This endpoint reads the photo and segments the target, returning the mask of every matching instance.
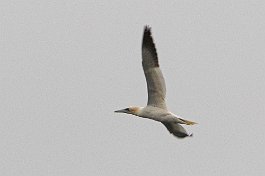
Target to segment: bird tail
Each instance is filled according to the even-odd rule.
[[[191,121],[179,118],[182,122],[183,120],[183,124],[190,125],[198,124],[198,123]]]

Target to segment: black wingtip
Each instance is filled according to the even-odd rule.
[[[153,41],[152,40],[151,27],[147,25],[144,27],[144,37],[147,41],[148,37],[150,41],[151,40],[152,43]]]
[[[143,44],[151,50],[152,50],[152,52],[154,55],[155,62],[155,66],[159,67],[158,58],[155,45],[153,41],[152,35],[151,32],[151,27],[147,25],[145,25],[144,28],[143,43]]]
[[[151,33],[151,27],[147,25],[145,25],[144,28],[144,32],[147,33]]]

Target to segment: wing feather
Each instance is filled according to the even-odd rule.
[[[165,81],[163,77],[162,73],[159,67],[158,57],[157,54],[154,42],[153,41],[151,33],[151,30],[147,25],[144,30],[143,40],[142,47],[142,64],[146,79],[147,84],[148,96],[148,101],[147,105],[157,107],[164,109],[166,109],[165,96],[166,98],[166,90]]]
[[[192,136],[193,135],[189,135],[185,129],[179,124],[178,123],[174,123],[170,122],[172,123],[163,123],[170,133],[179,138],[184,138],[188,136]]]

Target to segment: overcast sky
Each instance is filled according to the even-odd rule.
[[[55,1],[39,0],[2,0],[0,4],[0,156],[0,175],[11,176],[85,176],[90,175],[111,176],[124,175],[128,176],[143,175],[159,176],[164,175],[206,176],[241,175],[264,175],[265,147],[265,34],[265,3],[261,1],[224,0],[220,1],[189,1],[185,0],[173,1],[116,1],[60,0]],[[151,26],[161,66],[167,85],[167,103],[170,110],[186,119],[198,122],[198,125],[186,127],[187,131],[194,134],[193,138],[178,139],[171,135],[163,125],[157,122],[124,114],[116,114],[112,111],[134,105],[145,106],[147,101],[146,84],[141,64],[141,46],[143,29],[146,24]]]

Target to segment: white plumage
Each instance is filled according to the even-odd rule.
[[[171,133],[177,137],[182,138],[190,136],[186,131],[180,124],[192,125],[197,123],[191,121],[185,120],[172,113],[167,110],[165,99],[166,95],[166,88],[165,81],[159,66],[158,58],[156,50],[151,34],[151,30],[147,25],[144,30],[143,40],[142,45],[142,64],[144,72],[146,78],[148,94],[148,99],[147,106],[143,108],[144,107],[131,107],[115,111],[119,113],[125,113],[135,115],[141,117],[151,119],[163,123],[169,131]]]

